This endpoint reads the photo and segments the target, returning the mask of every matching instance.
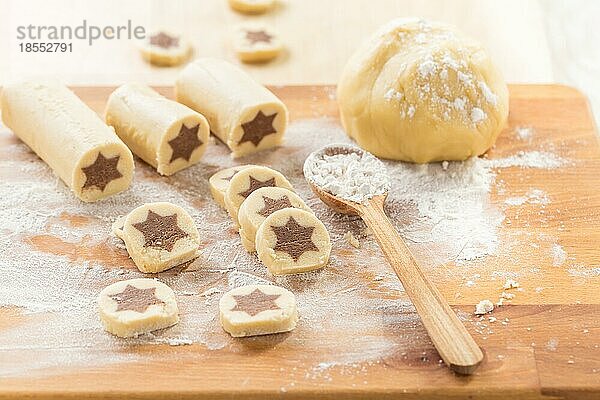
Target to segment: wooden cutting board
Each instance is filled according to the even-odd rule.
[[[424,250],[436,243],[410,243],[430,277],[453,306],[487,356],[485,362],[472,377],[458,377],[444,367],[410,304],[368,235],[361,236],[361,249],[352,248],[341,237],[346,230],[360,233],[361,222],[334,215],[313,197],[301,177],[304,138],[291,138],[288,146],[249,161],[278,166],[281,158],[290,160],[282,169],[325,222],[335,240],[332,261],[325,271],[304,278],[275,280],[298,294],[302,319],[294,333],[233,340],[220,330],[214,311],[224,285],[235,285],[247,278],[272,280],[252,257],[244,254],[224,212],[217,210],[208,195],[206,178],[219,168],[233,164],[222,145],[215,143],[201,164],[169,178],[159,177],[151,168],[136,159],[136,183],[127,195],[90,206],[75,202],[59,180],[3,126],[0,132],[0,181],[10,198],[1,203],[0,211],[8,218],[28,209],[17,225],[0,225],[7,247],[2,255],[0,284],[0,398],[277,398],[465,398],[548,398],[591,399],[600,397],[600,175],[600,150],[587,100],[576,90],[562,86],[512,85],[509,124],[487,158],[501,159],[537,151],[549,152],[566,161],[560,168],[528,168],[513,166],[492,169],[496,175],[489,202],[505,216],[498,228],[499,247],[493,254],[463,263],[447,261],[438,266]],[[103,332],[96,318],[92,295],[109,283],[139,275],[122,246],[108,234],[111,212],[130,209],[157,193],[182,202],[193,212],[203,236],[203,256],[193,263],[158,275],[178,293],[182,324],[150,338],[123,341]],[[327,86],[274,87],[273,90],[290,108],[292,122],[313,127],[338,124],[334,88]],[[510,290],[516,297],[494,311],[495,322],[473,316],[473,305],[483,299],[498,300],[506,277],[515,277],[522,290]],[[81,87],[73,89],[85,102],[100,113],[112,88]],[[38,284],[48,302],[28,289],[29,284]],[[532,135],[518,134],[518,128],[531,127]],[[395,213],[396,221],[402,232],[402,213]],[[171,88],[157,88],[167,96],[172,96]],[[306,138],[306,147],[316,146],[313,140]],[[538,197],[527,194],[538,189]],[[59,307],[63,300],[72,306]]]

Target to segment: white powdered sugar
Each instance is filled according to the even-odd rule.
[[[363,203],[375,196],[383,194],[389,190],[390,184],[385,167],[382,162],[369,153],[358,148],[344,144],[337,145],[333,144],[314,152],[307,158],[304,164],[304,174],[307,180],[329,193],[342,199],[358,203]],[[335,149],[335,154],[327,152],[331,149]]]

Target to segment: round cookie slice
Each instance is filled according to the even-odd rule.
[[[256,235],[256,249],[259,258],[273,275],[293,274],[310,271],[323,267],[328,262],[331,250],[331,243],[329,234],[322,222],[313,213],[300,209],[286,208],[275,212],[268,216],[259,228]]]
[[[260,14],[265,12],[272,8],[275,4],[275,0],[229,0],[229,4],[232,9],[239,12],[247,14]]]
[[[98,299],[98,307],[100,318],[105,330],[117,336],[125,338],[130,337],[175,325],[179,322],[178,309],[174,292],[166,285],[154,279],[138,278],[119,282],[109,285],[100,292]]]
[[[239,232],[244,246],[248,252],[255,252],[255,244],[256,232],[266,218],[274,212],[286,208],[297,208],[312,212],[311,210],[299,196],[293,192],[285,188],[275,187],[266,187],[258,189],[249,195],[239,208],[238,219],[240,227]]]
[[[180,64],[187,60],[191,52],[191,45],[184,39],[180,36],[163,31],[159,31],[149,36],[140,48],[143,58],[151,64],[159,66],[175,66]]]
[[[233,176],[225,194],[225,204],[227,210],[237,227],[239,226],[237,217],[239,208],[246,198],[254,191],[262,187],[281,187],[286,188],[292,191],[294,190],[289,181],[279,172],[264,166],[255,166],[244,169]]]
[[[234,35],[233,46],[237,56],[241,61],[249,63],[270,61],[278,56],[281,52],[283,47],[278,35],[275,30],[264,25],[241,25],[236,28]]]
[[[219,303],[220,320],[224,330],[234,337],[240,337],[269,334],[290,331],[294,329],[298,320],[298,316],[295,297],[293,293],[284,288],[272,285],[249,285],[236,288],[224,294]]]
[[[225,208],[224,196],[229,185],[234,175],[238,172],[246,168],[254,166],[255,165],[241,165],[237,166],[228,168],[219,171],[212,175],[209,179],[209,183],[212,196],[215,201],[223,208]]]
[[[163,202],[145,204],[133,210],[125,219],[121,234],[129,254],[140,271],[147,273],[153,273],[160,272],[190,260],[195,257],[199,244],[199,233],[193,220],[185,210],[174,204]]]

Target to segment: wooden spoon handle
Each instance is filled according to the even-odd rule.
[[[361,207],[361,216],[367,225],[372,231],[385,256],[399,278],[416,309],[437,350],[444,361],[451,369],[460,374],[472,374],[483,359],[483,354],[471,336],[435,286],[427,279],[408,248],[386,215],[383,209],[383,202],[373,201]]]

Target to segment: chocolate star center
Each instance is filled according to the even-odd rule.
[[[159,32],[159,33],[154,35],[150,37],[150,44],[156,46],[167,49],[171,47],[177,47],[179,44],[179,38],[171,36],[163,32]]]
[[[266,196],[262,196],[264,204],[263,208],[256,212],[260,215],[266,218],[271,214],[276,211],[287,208],[294,208],[288,196],[285,195],[277,199],[273,199]]]
[[[263,30],[255,31],[246,30],[246,39],[253,45],[259,42],[261,42],[270,43],[273,37]]]
[[[274,187],[276,186],[275,179],[274,177],[265,181],[261,181],[257,179],[250,175],[249,178],[249,188],[245,191],[237,193],[246,199],[252,192],[262,187]]]
[[[168,216],[162,216],[150,210],[149,210],[145,221],[131,225],[142,233],[145,241],[143,247],[158,247],[170,252],[173,248],[177,240],[187,237],[189,234],[182,230],[177,223],[177,214],[173,214]]]
[[[201,140],[197,136],[199,128],[199,124],[191,128],[186,127],[183,123],[177,136],[168,142],[173,151],[170,161],[171,162],[179,158],[182,158],[189,162],[192,154],[197,148],[203,144]]]
[[[144,289],[140,289],[134,286],[128,284],[121,293],[110,295],[109,297],[117,303],[117,311],[132,310],[141,313],[145,312],[150,305],[161,304],[165,303],[157,297],[155,292],[156,288],[155,287]]]
[[[264,311],[282,309],[274,302],[282,295],[270,295],[266,294],[257,288],[257,289],[246,295],[235,295],[231,296],[236,300],[236,305],[229,311],[241,311],[246,313],[252,317]]]
[[[102,191],[103,191],[110,182],[123,176],[117,168],[118,163],[120,159],[120,154],[111,158],[105,158],[101,152],[99,152],[97,157],[93,164],[87,167],[82,168],[82,172],[86,175],[86,179],[82,189],[85,189],[95,187]]]
[[[316,246],[311,237],[315,227],[306,227],[299,224],[297,222],[291,215],[286,224],[282,226],[271,226],[272,229],[276,236],[276,243],[273,250],[284,252],[290,255],[294,261],[297,262],[302,254],[309,251],[319,251],[318,247]]]
[[[268,116],[264,114],[261,109],[256,115],[254,119],[241,125],[244,132],[242,137],[239,142],[239,144],[246,142],[251,142],[257,147],[263,138],[268,135],[277,133],[277,130],[273,126],[273,122],[278,113],[274,113]]]

